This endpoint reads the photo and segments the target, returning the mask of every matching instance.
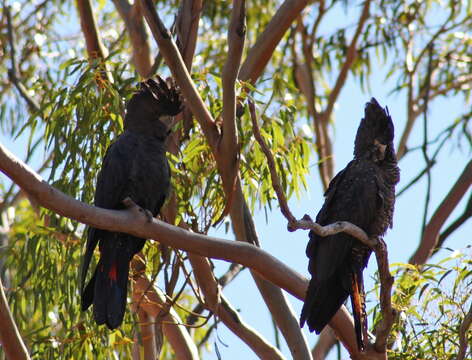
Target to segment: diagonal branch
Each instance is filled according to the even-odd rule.
[[[334,87],[330,93],[328,99],[327,107],[324,111],[323,118],[327,122],[333,110],[334,105],[347,78],[348,72],[357,56],[357,43],[360,36],[363,30],[365,23],[369,16],[369,12],[371,0],[365,0],[361,14],[358,22],[357,27],[350,44],[347,50],[346,57],[339,74]]]
[[[270,59],[276,47],[290,26],[303,9],[307,6],[308,0],[286,0],[279,8],[263,32],[249,51],[240,71],[239,78],[244,81],[255,83],[262,73]]]
[[[11,359],[26,360],[30,359],[27,349],[22,339],[9,308],[5,294],[3,284],[0,277],[0,322],[2,325],[0,328],[0,343],[4,352],[5,352],[7,358]]]
[[[97,24],[92,5],[90,0],[76,0],[82,30],[85,39],[87,51],[89,58],[93,60],[97,59],[102,61],[108,56],[107,51],[102,41],[100,34],[99,35]],[[104,63],[100,68],[98,79],[103,82],[113,82],[113,78]],[[98,86],[102,85],[99,81]]]
[[[459,334],[459,349],[457,357],[457,360],[464,360],[467,354],[468,342],[468,335],[467,335],[472,323],[472,302],[471,304],[468,312],[465,316],[460,327]]]
[[[424,264],[431,255],[437,244],[439,233],[444,223],[455,208],[471,185],[472,183],[472,159],[465,167],[462,173],[452,188],[438,207],[425,227],[421,241],[417,249],[408,262],[412,264]]]
[[[143,12],[147,22],[163,56],[186,101],[186,104],[190,109],[200,124],[211,147],[215,148],[219,138],[219,134],[213,118],[205,105],[196,88],[185,65],[181,55],[169,32],[165,27],[162,21],[155,10],[152,0],[140,0]]]
[[[435,248],[433,254],[434,254],[441,248],[448,237],[468,220],[472,217],[472,193],[465,208],[463,213],[440,234]]]
[[[141,77],[145,78],[151,76],[150,72],[152,67],[151,62],[151,52],[148,37],[142,15],[140,3],[136,1],[132,4],[127,0],[113,0],[113,2],[125,24],[130,40],[132,51],[132,58],[134,66]]]
[[[283,359],[282,355],[278,350],[269,343],[258,333],[243,321],[221,292],[221,289],[213,274],[210,263],[207,258],[199,256],[189,253],[189,258],[196,278],[205,300],[205,306],[212,312],[237,336],[243,341],[262,359]]]

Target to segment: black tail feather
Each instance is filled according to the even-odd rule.
[[[319,334],[339,309],[346,300],[349,295],[340,282],[335,279],[331,279],[322,283],[318,283],[312,279],[309,284],[305,300],[300,319],[300,325],[302,328],[305,322],[308,324],[310,331],[314,331]]]
[[[99,325],[104,324],[111,330],[120,326],[123,320],[126,306],[129,266],[129,261],[128,257],[122,258],[119,256],[112,256],[108,259],[101,258],[97,266],[93,298],[93,311],[95,320]]]

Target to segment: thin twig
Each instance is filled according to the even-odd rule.
[[[11,14],[11,6],[5,6],[4,10],[6,14],[8,34],[8,40],[10,48],[11,67],[8,71],[8,77],[9,79],[17,89],[21,96],[26,102],[28,106],[32,112],[39,112],[40,107],[36,101],[29,95],[27,90],[20,80],[18,73],[18,67],[16,61],[16,52]]]
[[[428,50],[429,53],[428,68],[427,76],[425,82],[426,92],[425,90],[424,100],[425,108],[423,114],[423,141],[422,152],[426,165],[427,185],[425,202],[423,216],[421,231],[422,235],[424,232],[427,220],[431,193],[431,184],[432,178],[430,169],[429,165],[431,161],[428,154],[428,115],[429,91],[431,83],[432,67],[432,61],[434,50],[433,44],[431,44]]]

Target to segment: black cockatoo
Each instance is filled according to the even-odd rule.
[[[157,76],[157,82],[151,79],[141,83],[139,92],[135,93],[127,104],[124,122],[124,131],[107,150],[97,181],[94,204],[99,207],[110,209],[124,209],[123,200],[128,197],[141,207],[151,212],[153,216],[157,215],[167,196],[170,185],[170,169],[166,156],[165,141],[170,131],[170,124],[172,117],[180,112],[182,105],[179,93],[174,86],[168,86],[165,81]],[[99,324],[106,324],[109,329],[117,328],[122,323],[126,305],[129,265],[134,255],[143,249],[145,240],[125,233],[111,232],[90,227],[88,231],[88,238],[81,273],[81,290],[82,310],[86,310],[92,303],[95,321]],[[97,243],[99,243],[100,257],[95,270],[87,286],[84,288],[85,280],[90,262]]]
[[[364,118],[362,119],[356,135],[353,160],[333,178],[325,194],[325,201],[315,221],[321,225],[325,225],[340,221],[347,221],[360,227],[371,237],[381,236],[392,225],[395,197],[395,186],[399,180],[399,172],[393,143],[394,127],[388,111],[383,109],[373,97],[366,105]],[[350,295],[353,311],[358,348],[364,350],[366,345],[367,323],[365,309],[365,298],[363,286],[363,271],[367,264],[372,250],[358,240],[345,233],[321,237],[310,231],[306,254],[309,259],[308,269],[312,277],[310,281],[300,319],[301,327],[306,321],[310,330],[319,334]]]

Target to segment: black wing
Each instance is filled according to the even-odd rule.
[[[348,221],[360,227],[368,233],[378,210],[381,200],[378,195],[378,187],[375,168],[371,165],[364,162],[352,161],[333,181],[328,190],[325,203],[317,216],[317,222],[323,226],[338,221]],[[317,280],[322,281],[331,277],[334,271],[343,265],[355,239],[345,233],[341,233],[323,238],[311,232],[309,243],[307,247],[307,255],[310,259],[310,271]]]
[[[100,172],[98,176],[96,188],[94,204],[99,207],[110,209],[118,209],[123,208],[122,200],[126,197],[129,179],[129,175],[136,153],[135,148],[137,145],[137,140],[127,134],[119,137],[116,142],[109,147],[104,158]],[[88,229],[86,249],[83,260],[81,275],[81,291],[83,292],[87,273],[93,253],[104,230],[101,230],[90,227]]]
[[[315,330],[319,333],[347,298],[351,290],[351,276],[352,270],[351,255],[353,247],[358,245],[357,240],[344,233],[323,237],[318,236],[314,232],[310,232],[310,240],[307,247],[306,253],[309,258],[309,271],[312,276],[306,297],[300,320],[302,327],[306,320],[311,330]],[[317,217],[317,222],[323,226],[338,221],[348,221],[360,227],[369,233],[370,227],[376,215],[380,200],[378,196],[378,186],[375,169],[371,163],[354,160],[332,180],[326,194],[325,202]]]

